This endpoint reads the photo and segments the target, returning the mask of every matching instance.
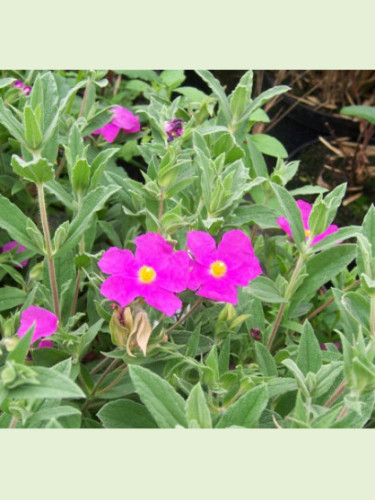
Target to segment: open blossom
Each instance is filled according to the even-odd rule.
[[[120,131],[122,130],[126,133],[135,133],[140,131],[141,127],[139,117],[134,115],[131,111],[121,106],[115,106],[110,110],[114,113],[111,122],[103,126],[103,127],[92,132],[93,135],[101,134],[107,142],[112,143],[115,139]]]
[[[186,251],[174,251],[173,247],[159,234],[150,232],[135,238],[136,249],[135,255],[129,250],[112,247],[107,250],[97,264],[102,272],[111,275],[103,282],[100,291],[105,297],[118,303],[123,308],[137,297],[143,297],[146,303],[171,317],[183,304],[175,294],[187,288],[188,273],[190,257]]]
[[[302,200],[297,200],[296,203],[301,213],[303,225],[305,232],[307,240],[310,236],[310,230],[308,222],[312,209],[312,205]],[[330,225],[324,232],[320,234],[315,236],[312,240],[312,245],[316,244],[324,238],[338,230],[338,226],[334,225]],[[281,228],[290,236],[292,237],[292,232],[288,221],[285,217],[281,217],[275,220]]]
[[[17,80],[13,83],[13,87],[16,88],[23,90],[24,94],[26,95],[30,94],[31,90],[32,90],[30,86],[26,86],[21,80]]]
[[[16,241],[11,241],[3,245],[2,249],[2,253],[4,253],[10,251],[16,247],[18,246],[16,253],[20,253],[28,249],[22,245],[21,245]],[[29,259],[23,260],[25,261],[20,262],[20,266],[23,267],[25,267],[29,261]]]
[[[17,332],[17,335],[22,338],[32,326],[34,323],[35,327],[31,342],[32,343],[42,338],[51,336],[56,332],[58,325],[58,319],[55,314],[43,308],[35,306],[30,306],[21,313],[20,327]],[[42,341],[39,345],[39,347],[48,347],[52,345],[50,341]]]
[[[250,239],[244,232],[235,229],[225,233],[216,249],[215,241],[212,236],[205,232],[199,231],[192,231],[187,233],[187,245],[194,256],[191,267],[189,282],[189,288],[193,290],[198,289],[197,295],[211,299],[237,305],[237,286],[247,286],[249,282],[262,273],[259,262],[255,255]]]
[[[164,129],[168,136],[168,141],[172,141],[175,137],[181,136],[183,132],[183,120],[182,120],[175,118],[170,121],[168,121],[164,122]]]

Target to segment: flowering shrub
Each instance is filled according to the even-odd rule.
[[[320,186],[289,187],[299,163],[288,161],[284,146],[271,136],[252,133],[255,123],[270,120],[263,108],[269,100],[289,90],[281,85],[254,96],[252,71],[245,72],[230,96],[210,71],[197,71],[209,91],[191,88],[183,71],[64,71],[4,72],[0,84],[0,134],[2,141],[0,219],[0,428],[39,428],[136,427],[184,428],[345,428],[374,427],[375,383],[375,207],[369,207],[360,226],[335,226],[334,221],[347,187],[341,184],[330,192]]]

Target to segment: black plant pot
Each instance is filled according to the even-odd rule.
[[[283,118],[270,129],[270,134],[280,140],[289,152],[293,151],[304,144],[315,140],[320,136],[326,136],[347,137],[351,139],[357,139],[359,132],[359,123],[336,114],[331,114],[315,109],[297,101],[286,93],[280,96],[278,102],[269,111],[272,126],[272,120],[287,112],[286,116]],[[272,77],[269,72],[264,71],[263,88],[268,89],[275,86]]]

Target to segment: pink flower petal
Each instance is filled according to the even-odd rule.
[[[53,348],[53,344],[52,341],[48,340],[41,340],[39,344],[38,343],[38,348]]]
[[[199,263],[205,265],[209,265],[216,257],[217,252],[216,249],[216,243],[213,237],[208,233],[201,231],[192,231],[187,233],[187,246],[194,255],[195,260]]]
[[[313,238],[312,245],[318,244],[317,243],[322,240],[329,235],[334,233],[338,231],[338,226],[334,225],[330,225],[324,232],[319,235],[318,235]]]
[[[28,249],[25,246],[21,245],[16,241],[11,241],[7,243],[2,247],[2,252],[4,253],[10,251],[16,247],[18,246],[16,253],[20,253]],[[20,262],[20,265],[21,267],[25,267],[29,261],[29,259],[27,259],[25,260]]]
[[[119,106],[113,106],[112,111],[114,112],[114,116],[111,122],[114,125],[122,129],[126,133],[135,133],[140,131],[141,127],[139,117],[134,115],[131,111],[123,107]]]
[[[304,229],[309,229],[308,220],[312,210],[312,205],[302,200],[297,200],[296,203],[300,210],[302,218]]]
[[[154,307],[169,316],[173,316],[182,306],[181,300],[173,293],[156,286],[151,286],[144,292],[143,296],[145,300],[150,306]]]
[[[23,311],[21,315],[20,327],[17,332],[19,337],[23,337],[35,322],[35,327],[31,343],[43,337],[48,337],[56,332],[58,324],[58,319],[55,314],[43,308],[35,306],[31,306]]]
[[[292,233],[289,222],[287,220],[285,217],[281,217],[276,219],[277,224],[291,237],[292,237]]]
[[[98,262],[98,265],[102,272],[109,274],[127,274],[130,270],[134,269],[135,261],[134,257],[131,251],[126,249],[120,249],[116,247],[111,247],[106,251]]]
[[[236,306],[238,301],[237,294],[237,289],[235,285],[226,285],[224,288],[220,279],[215,282],[211,280],[207,283],[202,285],[196,293],[197,295],[217,301],[230,303]]]
[[[169,256],[173,254],[173,248],[171,244],[165,241],[163,237],[157,233],[149,232],[135,238],[136,249],[135,256],[136,260],[142,265],[147,265],[152,267],[157,266],[163,267],[165,261],[164,257]]]
[[[229,269],[241,266],[245,266],[254,255],[254,251],[249,237],[241,230],[234,229],[224,234],[218,246],[217,255],[217,259],[224,261]]]
[[[102,135],[107,142],[111,143],[114,141],[118,134],[120,130],[120,128],[115,125],[111,123],[110,123],[99,129]]]
[[[177,251],[166,260],[166,265],[158,269],[157,278],[159,286],[166,290],[174,292],[180,292],[186,289],[188,284],[190,259],[189,254],[185,251]]]
[[[102,284],[100,289],[100,293],[106,297],[107,299],[115,301],[119,303],[121,307],[124,307],[133,301],[138,296],[142,295],[141,291],[136,279],[128,279],[125,277],[117,275],[107,277]]]

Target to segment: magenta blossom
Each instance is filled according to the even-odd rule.
[[[337,342],[333,342],[332,344],[338,349],[342,348],[341,347],[341,343]],[[320,348],[323,350],[327,350],[327,348],[326,344],[322,343],[320,343]]]
[[[237,305],[237,286],[245,286],[262,272],[259,262],[254,253],[250,239],[243,231],[234,229],[224,234],[217,248],[215,241],[208,233],[200,231],[192,231],[187,233],[187,246],[194,255],[195,260],[192,260],[189,284],[189,288],[195,291],[198,287],[197,295],[211,299]]]
[[[158,309],[170,317],[181,307],[182,303],[175,293],[185,290],[187,286],[189,263],[190,259],[187,251],[180,251],[174,252],[172,245],[165,241],[160,234],[149,232],[135,239],[136,248],[135,257],[130,250],[112,247],[107,250],[97,264],[102,272],[111,275],[103,282],[100,291],[106,298],[118,302],[121,307],[125,307],[137,297],[143,297],[147,304]]]
[[[308,222],[312,209],[312,205],[302,200],[297,200],[296,203],[301,213],[306,239],[310,238],[310,230]],[[334,225],[330,225],[324,232],[318,235],[313,238],[311,244],[314,245],[329,235],[337,231],[339,226]],[[281,217],[275,220],[281,228],[290,236],[292,237],[292,232],[288,221],[285,217]]]
[[[103,127],[92,132],[93,135],[101,134],[107,142],[111,143],[114,141],[121,129],[126,133],[135,133],[140,131],[141,127],[139,117],[134,115],[131,111],[121,106],[115,106],[110,110],[114,113],[111,122],[103,126]]]
[[[175,137],[181,136],[183,133],[183,120],[182,120],[175,118],[170,121],[168,121],[164,122],[164,129],[168,136],[168,141],[172,141]]]
[[[13,83],[13,87],[16,88],[23,90],[23,93],[26,95],[30,94],[31,90],[32,90],[30,86],[26,86],[21,80],[17,80]]]
[[[32,343],[42,338],[51,336],[56,332],[58,324],[58,319],[55,314],[43,308],[35,306],[30,306],[22,312],[21,317],[20,326],[17,332],[17,335],[22,338],[33,325],[35,326],[31,342]],[[44,347],[51,346],[51,343],[44,345]],[[41,341],[45,343],[46,341]]]
[[[16,247],[18,246],[16,253],[20,253],[28,249],[22,245],[21,245],[16,241],[11,241],[7,243],[2,247],[2,253],[4,253],[10,251]],[[20,267],[24,267],[28,264],[29,260],[29,259],[23,260],[25,261],[20,262]]]

